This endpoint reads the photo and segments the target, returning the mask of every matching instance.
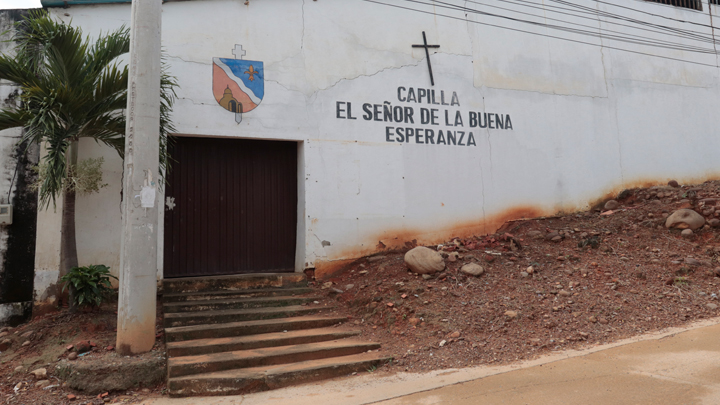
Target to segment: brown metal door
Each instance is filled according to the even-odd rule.
[[[292,142],[228,139],[177,137],[170,147],[170,155],[173,159],[166,189],[164,255],[164,278],[178,277],[271,272],[294,272],[296,237],[297,207],[297,144]]]

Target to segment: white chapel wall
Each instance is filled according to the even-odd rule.
[[[468,22],[351,0],[295,1],[204,1],[166,2],[163,7],[163,44],[171,70],[181,85],[173,118],[180,135],[275,139],[301,142],[301,170],[298,270],[312,266],[327,273],[349,259],[414,240],[421,244],[438,242],[449,236],[492,232],[506,219],[581,209],[610,193],[641,184],[661,184],[672,178],[682,182],[701,181],[717,175],[718,117],[712,112],[720,102],[718,57],[616,42],[522,25],[527,34],[473,23],[514,24],[471,15]],[[108,186],[98,195],[78,198],[78,246],[81,263],[102,262],[118,270],[119,240],[120,161],[91,141],[82,145],[83,156],[105,156]],[[260,105],[237,124],[232,114],[219,106],[212,93],[212,58],[232,58],[235,44],[243,45],[246,59],[265,63],[265,95]],[[130,5],[101,5],[51,9],[58,18],[81,25],[92,34],[128,24]],[[695,11],[641,1],[608,1],[673,19],[710,24],[709,10]],[[365,120],[364,103],[382,111],[386,104],[413,110],[414,123]],[[471,114],[495,113],[511,119],[512,129],[470,128]],[[472,137],[474,146],[427,144],[430,129],[435,143],[440,131],[464,132],[463,145]],[[424,51],[410,46],[421,42],[424,30],[429,43],[441,45],[431,59],[436,86],[430,86]],[[416,94],[434,88],[437,103],[442,95],[448,105],[455,93],[457,102],[447,106],[407,101],[410,89]],[[685,28],[686,24],[625,9],[627,16]],[[710,65],[706,66],[618,51],[612,46]],[[438,125],[420,123],[422,109],[437,109]],[[411,142],[399,142],[397,127],[414,129]],[[579,0],[585,6],[620,13],[617,8],[588,0]],[[588,42],[580,44],[530,34],[534,32]],[[578,23],[609,27],[606,20],[576,19]],[[710,29],[696,24],[692,29],[710,36]],[[459,112],[463,125],[455,125],[455,112]],[[631,32],[629,28],[612,26],[615,30]]]

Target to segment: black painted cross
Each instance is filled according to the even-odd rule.
[[[427,42],[425,33],[424,31],[422,32],[423,36],[423,44],[420,45],[416,44],[412,45],[413,48],[424,48],[425,50],[430,77],[431,81],[431,85],[434,86],[434,81],[431,64],[429,57],[429,53],[428,48],[439,48],[439,45],[428,45]]]

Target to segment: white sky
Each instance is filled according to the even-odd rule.
[[[0,0],[0,9],[17,9],[36,8],[41,8],[40,0]]]

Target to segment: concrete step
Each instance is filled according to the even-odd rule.
[[[220,310],[209,311],[169,313],[164,315],[164,325],[166,328],[171,327],[221,323],[291,317],[312,314],[330,307],[308,306],[293,305],[295,306],[240,309]]]
[[[166,279],[163,280],[163,293],[175,294],[180,293],[203,292],[233,290],[242,290],[260,288],[292,288],[307,287],[307,276],[303,273],[269,273],[265,274],[247,274],[223,276],[199,277],[176,278]]]
[[[236,369],[294,363],[298,362],[358,354],[379,348],[381,344],[350,339],[332,341],[255,349],[169,358],[168,362],[168,374],[169,378],[205,373]]]
[[[341,339],[357,335],[360,331],[338,328],[320,328],[291,331],[286,331],[234,337],[199,339],[167,343],[167,355],[172,357],[198,355],[243,350],[311,343]]]
[[[252,297],[248,298],[220,299],[199,301],[179,302],[167,303],[163,304],[163,312],[166,314],[170,313],[185,312],[212,311],[216,310],[269,307],[279,307],[295,305],[321,300],[321,296],[307,296],[303,297],[295,296],[283,296],[279,297]]]
[[[266,366],[201,374],[168,379],[168,387],[170,396],[177,397],[181,396],[218,395],[236,395],[268,390],[341,376],[349,375],[354,372],[365,372],[388,362],[392,357],[375,352],[313,360],[287,364]]]
[[[338,317],[314,316],[312,315],[287,318],[280,318],[235,322],[219,324],[211,324],[188,326],[171,327],[165,328],[165,336],[167,342],[173,342],[198,339],[216,338],[251,335],[256,334],[278,332],[328,327],[345,322],[348,318]]]
[[[314,291],[310,288],[269,288],[255,289],[214,291],[196,292],[172,293],[164,293],[162,299],[164,303],[208,300],[228,298],[226,299],[244,298],[268,296],[291,296],[307,294]]]

